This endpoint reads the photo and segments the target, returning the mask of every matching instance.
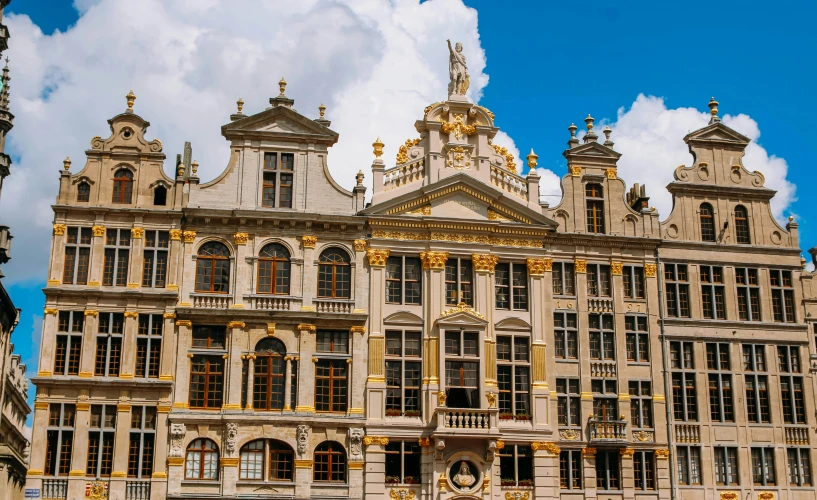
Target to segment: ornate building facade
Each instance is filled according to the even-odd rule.
[[[531,150],[523,176],[521,161],[491,141],[499,131],[489,110],[465,100],[464,58],[452,48],[459,82],[447,101],[428,105],[415,125],[419,136],[401,146],[394,166],[386,167],[379,139],[374,144],[372,200],[365,205],[362,171],[352,192],[342,189],[329,174],[329,148],[339,140],[321,108],[315,120],[295,112],[284,82],[266,110],[245,116],[242,101],[222,131],[230,149],[229,164],[215,180],[201,184],[190,149],[176,163],[175,179],[164,176],[162,142],[145,140],[148,123],[134,113],[132,92],[125,112],[110,119],[111,137],[93,139],[83,171],[62,170],[55,216],[28,486],[45,498],[178,499],[220,498],[515,499],[800,499],[813,498],[814,336],[815,292],[801,261],[796,223],[781,228],[772,217],[762,175],[740,163],[749,140],[721,123],[713,100],[711,124],[686,136],[695,164],[675,170],[674,210],[663,223],[640,185],[630,187],[617,175],[617,153],[608,129],[600,142],[589,115],[581,142],[571,124],[562,199],[555,207],[540,203],[536,156]]]

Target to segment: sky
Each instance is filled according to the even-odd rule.
[[[0,222],[10,226],[14,239],[11,262],[3,267],[4,283],[23,314],[12,339],[32,375],[36,373],[52,218],[62,159],[70,155],[75,172],[84,166],[84,152],[93,136],[108,136],[107,119],[123,111],[129,89],[137,95],[134,111],[152,124],[147,135],[163,140],[167,172],[186,141],[191,141],[203,182],[216,177],[226,165],[228,150],[219,130],[242,96],[247,114],[263,111],[283,75],[289,83],[287,93],[300,113],[314,117],[321,102],[341,140],[330,152],[329,169],[341,186],[352,187],[357,170],[370,171],[372,142],[379,135],[386,145],[384,158],[390,166],[400,144],[416,135],[413,125],[427,105],[444,99],[448,76],[446,39],[463,44],[471,77],[470,99],[494,111],[501,132],[495,141],[524,156],[533,148],[538,155],[544,202],[558,203],[569,124],[574,123],[583,131],[585,116],[593,115],[598,130],[610,125],[615,149],[623,154],[618,171],[627,184],[642,183],[664,220],[673,206],[665,187],[677,165],[692,163],[682,136],[707,124],[707,101],[716,97],[724,123],[753,139],[742,163],[765,174],[766,186],[778,191],[771,208],[779,221],[791,215],[798,220],[803,251],[817,244],[817,209],[806,189],[817,153],[811,125],[817,111],[813,82],[817,73],[817,32],[810,23],[817,15],[817,2],[641,1],[594,3],[461,0],[304,0],[297,2],[240,0],[12,0],[3,18],[10,31],[11,109],[16,118],[5,151],[14,159],[0,204]]]

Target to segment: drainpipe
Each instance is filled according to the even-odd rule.
[[[672,423],[671,388],[669,373],[668,346],[666,338],[664,321],[665,315],[665,308],[661,261],[660,254],[660,248],[656,248],[655,253],[657,262],[656,276],[658,283],[660,339],[662,350],[666,416],[668,437],[669,459],[670,486],[671,500],[676,500],[677,496],[676,487],[676,462],[674,444],[674,436]]]

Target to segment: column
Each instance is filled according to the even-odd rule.
[[[189,400],[190,366],[191,361],[187,351],[191,348],[192,338],[192,322],[189,320],[177,320],[175,324],[178,331],[176,335],[177,345],[176,365],[173,402],[173,408],[187,409]]]
[[[295,498],[311,498],[311,484],[313,480],[313,457],[312,453],[314,448],[311,438],[307,450],[300,459],[294,459],[295,472],[294,476],[295,482]]]
[[[634,450],[631,448],[621,448],[619,451],[620,455],[621,469],[621,477],[622,499],[631,500],[635,498],[634,479],[634,465],[633,460]]]
[[[160,363],[159,380],[164,381],[173,381],[175,351],[177,343],[177,334],[174,326],[175,322],[176,314],[172,312],[165,312],[163,315],[163,328],[162,343],[160,359]]]
[[[196,231],[187,230],[182,232],[181,237],[184,245],[180,248],[178,260],[177,279],[181,281],[177,282],[181,287],[178,302],[178,307],[192,307],[192,300],[190,294],[194,292],[195,288],[195,261],[193,258],[193,249],[196,236]],[[188,262],[192,263],[189,265],[184,265]]]
[[[367,418],[373,420],[381,420],[385,418],[386,383],[385,378],[385,338],[383,330],[383,305],[385,294],[385,267],[390,250],[369,248],[367,252],[368,261],[370,268],[370,288],[369,293],[371,306],[369,311],[371,331],[368,338],[368,377],[366,383],[367,404],[366,406]]]
[[[221,475],[220,474],[221,485],[221,494],[222,498],[234,498],[236,491],[236,484],[238,480],[238,469],[240,458],[238,457],[220,457]]]
[[[424,276],[428,284],[424,305],[425,310],[424,365],[424,376],[423,383],[427,389],[424,393],[426,399],[423,405],[425,413],[424,417],[427,421],[431,419],[435,410],[440,404],[440,394],[444,389],[440,376],[440,363],[441,355],[440,351],[439,332],[434,329],[434,321],[440,317],[444,303],[444,276],[445,264],[449,256],[449,252],[427,251],[420,254],[424,270],[429,272]]]
[[[131,230],[131,250],[130,267],[128,275],[129,277],[127,285],[127,289],[137,289],[141,288],[143,270],[144,254],[144,227],[133,227]]]
[[[481,254],[472,254],[473,267],[476,274],[475,301],[474,306],[476,311],[481,312],[485,316],[488,323],[485,333],[483,358],[484,362],[484,387],[486,391],[498,391],[496,367],[496,342],[493,332],[493,317],[494,305],[493,300],[494,294],[492,277],[498,260],[497,255]]]
[[[552,259],[541,259],[527,258],[527,264],[530,287],[529,298],[531,309],[532,393],[532,415],[534,426],[547,426],[549,422],[549,386],[547,380],[547,347],[545,330],[546,326],[546,314],[542,305],[548,303],[545,299],[547,292],[545,281],[545,274],[552,271]]]
[[[96,348],[96,334],[98,326],[98,311],[94,309],[86,309],[84,312],[84,324],[82,345],[83,345],[81,356],[79,374],[79,378],[91,378],[94,372],[94,368]]]
[[[178,291],[182,278],[182,273],[181,273],[184,250],[181,240],[183,233],[181,229],[172,229],[169,231],[170,237],[170,246],[168,260],[168,265],[167,284],[166,289],[169,291]]]
[[[235,260],[235,276],[232,280],[231,286],[233,291],[233,303],[231,307],[240,309],[245,307],[243,295],[246,291],[246,287],[251,279],[246,275],[251,274],[251,267],[249,273],[246,262],[247,254],[247,247],[249,236],[247,232],[236,232],[233,236],[236,251]]]
[[[534,473],[534,491],[533,498],[540,499],[555,498],[559,498],[560,494],[560,487],[559,480],[560,476],[559,465],[559,456],[560,450],[559,446],[554,443],[548,442],[535,442],[530,445],[533,451]]]
[[[358,498],[388,498],[385,482],[385,448],[389,441],[388,437],[374,436],[365,436],[363,442],[366,453],[365,470],[363,477],[363,490]],[[425,453],[420,460],[425,460],[427,455]],[[428,484],[425,477],[421,484]],[[429,448],[423,448],[424,452],[429,450]],[[352,496],[350,491],[350,498],[357,498]]]
[[[88,286],[97,287],[101,286],[102,273],[103,269],[104,255],[105,227],[100,225],[93,225],[92,230],[93,236],[92,240],[91,259],[89,263],[89,269]]]
[[[315,413],[314,400],[314,391],[315,365],[313,361],[313,357],[316,347],[315,333],[317,328],[313,325],[307,324],[300,324],[296,327],[299,337],[299,353],[300,360],[298,364],[298,396],[295,411],[300,412]]]
[[[670,455],[669,449],[664,448],[655,450],[656,464],[656,489],[659,495],[659,499],[665,500],[670,498],[670,487],[671,489],[670,472],[669,467],[673,465],[669,461]]]
[[[109,485],[109,500],[124,500],[126,491],[126,481],[128,469],[129,451],[129,439],[131,404],[124,402],[119,402],[117,406],[116,424],[114,440],[113,468]]]
[[[626,309],[623,294],[618,292],[624,290],[623,275],[623,262],[612,261],[610,265],[611,273],[611,289],[614,303],[613,308],[614,313],[613,322],[615,334],[615,354],[619,409],[619,415],[625,416],[629,423],[628,428],[630,432],[636,423],[630,421],[630,412],[631,400],[629,392],[629,379],[627,375],[630,371],[625,369],[627,363],[626,348],[625,320],[625,313]]]
[[[26,488],[41,488],[41,481],[45,466],[47,434],[48,414],[49,405],[47,402],[34,400],[34,406],[31,443],[40,443],[41,445],[30,447],[29,466],[27,473]]]
[[[576,282],[576,306],[577,318],[579,325],[578,331],[580,364],[579,371],[581,382],[580,390],[581,392],[581,415],[586,416],[593,414],[593,396],[589,382],[589,377],[585,376],[590,373],[590,364],[589,335],[587,316],[588,312],[587,295],[587,278],[586,273],[587,261],[582,259],[575,259],[574,266]],[[581,422],[582,427],[585,427],[586,422]],[[595,452],[593,452],[593,460],[595,460]]]
[[[54,360],[55,338],[58,325],[58,309],[49,307],[44,308],[44,315],[42,327],[41,343],[37,377],[46,377],[51,376],[54,364]]]
[[[248,366],[246,402],[245,409],[251,411],[253,410],[254,400],[254,363],[256,359],[256,354],[249,354],[244,357],[247,359]],[[289,400],[288,398],[291,390],[291,386],[290,382],[291,378],[291,365],[290,363],[291,357],[285,355],[286,368],[285,377],[285,404],[284,409],[287,409]]]
[[[291,404],[292,398],[292,386],[291,382],[292,378],[292,363],[293,357],[288,355],[284,357],[285,363],[285,383],[284,406],[283,411],[292,411],[293,409]],[[250,377],[254,376],[254,358],[250,362],[249,369]],[[248,401],[251,405],[250,395],[252,395],[252,384],[248,382]],[[252,378],[248,379],[252,381]]]
[[[355,252],[354,258],[355,266],[353,270],[354,276],[354,311],[363,313],[376,303],[369,298],[374,296],[363,292],[369,289],[370,276],[364,271],[364,258],[366,247],[366,240],[362,239],[357,239],[353,241],[353,245]]]
[[[168,456],[168,414],[172,408],[168,405],[164,405],[160,404],[157,408],[157,418],[155,435],[153,472],[151,478],[151,494],[154,499],[166,498],[167,494],[167,483],[168,475],[167,460],[164,458]]]
[[[50,260],[49,272],[47,286],[60,286],[62,282],[62,277],[65,249],[65,235],[67,228],[65,224],[55,223],[53,226],[53,235]]]
[[[67,498],[84,498],[85,490],[87,457],[89,440],[88,432],[90,412],[90,404],[86,402],[77,402],[73,440],[73,446],[69,476],[68,493]]]
[[[353,353],[353,357],[348,360],[350,364],[349,369],[349,385],[351,392],[351,398],[349,410],[348,412],[350,416],[358,416],[363,417],[364,411],[367,375],[368,365],[361,360],[368,358],[368,347],[366,343],[365,335],[366,329],[362,326],[355,326],[350,328],[349,339],[351,352]]]
[[[133,379],[135,371],[136,358],[136,339],[138,328],[138,313],[135,311],[125,311],[124,316],[125,320],[122,349],[122,364],[120,368],[119,379]]]
[[[596,482],[597,478],[596,473],[596,448],[587,448],[582,449],[583,475],[583,484],[585,493],[584,498],[587,499],[593,499],[597,498],[597,491]]]
[[[225,385],[226,397],[223,399],[222,410],[241,410],[242,368],[242,361],[241,356],[242,346],[246,344],[246,333],[245,331],[246,323],[238,321],[232,321],[227,324],[227,328],[229,337],[229,354],[225,355],[225,368],[226,376]]]
[[[315,248],[317,244],[317,237],[312,235],[302,235],[303,258],[302,287],[301,293],[302,295],[302,303],[301,310],[306,311],[314,311],[315,307],[313,303],[313,299],[316,295],[317,291],[317,270],[314,264],[315,256]]]

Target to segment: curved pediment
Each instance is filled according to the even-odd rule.
[[[424,320],[415,314],[404,311],[399,311],[388,316],[383,320],[384,324],[391,325],[421,326],[424,324]]]
[[[529,323],[517,317],[510,317],[501,320],[495,323],[494,328],[498,330],[510,330],[529,331],[533,328]]]

